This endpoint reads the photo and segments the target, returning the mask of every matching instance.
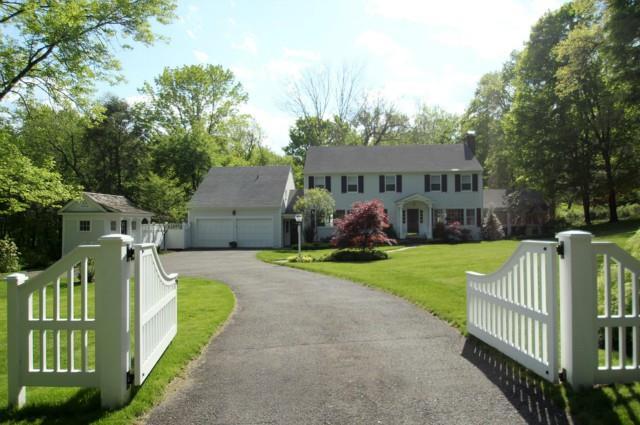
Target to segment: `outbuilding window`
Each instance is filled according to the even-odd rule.
[[[116,226],[117,224],[115,220],[112,220],[110,223],[110,230],[114,232],[116,231]]]
[[[137,223],[134,219],[132,222],[131,220],[131,230],[134,230],[135,231],[137,227]]]
[[[90,232],[91,230],[91,222],[88,220],[80,220],[79,223],[79,231],[82,232]]]

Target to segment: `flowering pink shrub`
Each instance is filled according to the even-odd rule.
[[[396,240],[388,237],[384,230],[390,227],[387,215],[384,211],[384,205],[380,200],[375,199],[370,201],[353,203],[351,212],[342,219],[334,221],[337,228],[334,236],[331,241],[332,245],[340,249],[354,247],[362,249],[373,249],[374,246],[386,244],[391,245],[396,243]]]

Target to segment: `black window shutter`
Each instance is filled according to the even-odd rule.
[[[325,176],[325,187],[327,191],[331,192],[331,176]]]
[[[477,208],[476,213],[476,218],[477,226],[481,227],[482,225],[482,210],[481,208]]]
[[[364,193],[364,176],[358,176],[358,192],[360,193]]]
[[[425,175],[424,178],[424,191],[426,192],[430,192],[430,175]]]
[[[478,190],[478,176],[477,174],[473,174],[472,177],[472,191],[477,192]]]
[[[314,184],[314,176],[309,176],[308,179],[308,187],[309,189],[313,189],[315,185]]]
[[[402,175],[397,175],[396,178],[396,192],[402,192]]]
[[[379,178],[379,191],[380,193],[384,193],[385,191],[385,177],[384,175],[380,175]]]
[[[455,177],[455,192],[460,192],[461,190],[461,178],[460,174],[456,174]]]
[[[442,176],[441,174],[441,191],[443,192],[447,192],[448,179],[448,175],[447,174],[443,174]]]
[[[341,176],[341,191],[342,193],[346,193],[347,191],[347,176]]]

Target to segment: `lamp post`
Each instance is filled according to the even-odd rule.
[[[301,232],[302,227],[303,215],[301,214],[296,214],[295,217],[295,221],[297,222],[298,232],[298,257],[301,258],[301,239],[302,241]]]

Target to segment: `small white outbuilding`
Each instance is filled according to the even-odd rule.
[[[87,192],[83,192],[81,198],[68,203],[58,212],[62,217],[62,254],[64,255],[78,245],[96,243],[99,238],[106,234],[122,233],[132,236],[136,244],[143,241],[142,225],[150,223],[153,214],[137,207],[124,196]]]

